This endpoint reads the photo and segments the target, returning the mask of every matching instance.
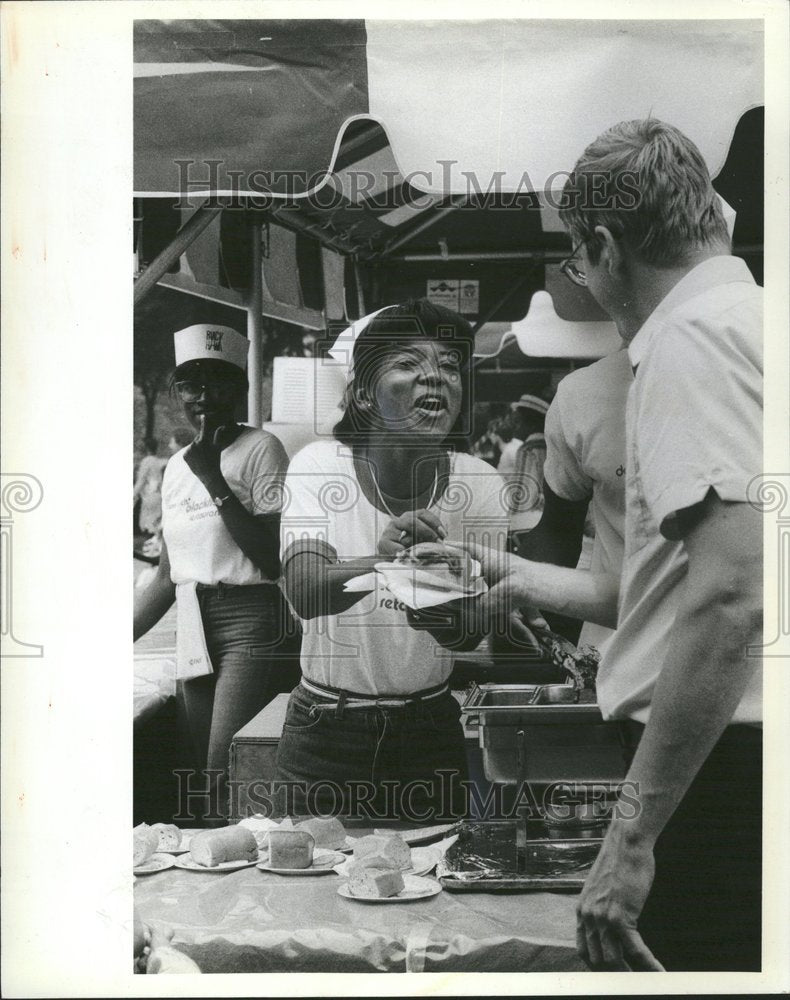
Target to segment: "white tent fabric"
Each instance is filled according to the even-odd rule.
[[[714,177],[725,160],[737,121],[745,110],[763,103],[763,30],[761,21],[520,20],[416,22],[366,21],[369,111],[385,127],[400,170],[416,188],[430,192],[465,193],[470,182],[463,172],[473,173],[484,191],[499,174],[502,191],[559,189],[583,148],[604,130],[619,121],[652,115],[676,125],[698,145]]]
[[[530,357],[575,358],[584,359],[602,357],[618,349],[622,345],[615,324],[610,321],[600,322],[567,321],[560,318],[555,311],[552,299],[548,292],[538,291],[533,294],[526,317],[511,326],[522,354]]]
[[[586,144],[617,121],[653,115],[675,124],[698,145],[714,177],[725,161],[736,124],[745,111],[763,103],[763,23],[759,20],[602,20],[517,18],[513,19],[417,21],[139,21],[135,36],[135,190],[138,195],[180,194],[183,180],[174,163],[194,161],[201,193],[258,194],[271,184],[274,198],[305,197],[309,191],[299,183],[290,194],[273,179],[253,181],[256,173],[305,171],[310,191],[338,182],[325,176],[334,167],[346,128],[357,119],[375,119],[387,132],[397,168],[417,190],[439,195],[490,189],[511,192],[558,190]],[[380,154],[373,170],[394,169],[388,152]]]

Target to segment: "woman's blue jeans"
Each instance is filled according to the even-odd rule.
[[[279,693],[289,691],[300,676],[299,660],[300,638],[280,589],[271,583],[258,585],[197,589],[208,651],[214,670],[213,674],[183,682],[183,695],[187,724],[197,768],[209,770],[206,807],[195,819],[206,823],[211,820],[224,823],[228,814],[227,784],[230,746],[233,736]],[[201,796],[189,795],[190,813],[198,814]],[[198,779],[193,788],[207,785]]]
[[[375,822],[379,819],[397,819],[426,824],[451,821],[462,814],[465,798],[461,782],[467,779],[465,744],[458,703],[449,691],[436,697],[394,708],[371,705],[362,707],[340,706],[299,686],[292,692],[278,749],[275,788],[278,815],[340,815]]]

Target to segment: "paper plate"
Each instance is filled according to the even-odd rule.
[[[184,854],[174,859],[175,866],[186,870],[209,873],[225,873],[257,865],[259,862],[260,858],[250,861],[241,860],[224,862],[212,867],[207,867],[199,864],[192,860],[188,854]]]
[[[281,875],[309,876],[329,874],[335,871],[343,855],[335,851],[315,849],[312,864],[309,868],[288,868],[272,867],[270,862],[259,863],[256,867],[263,871]]]
[[[374,590],[379,582],[395,597],[413,609],[427,608],[462,599],[479,596],[488,590],[484,579],[478,575],[474,578],[471,586],[466,588],[458,587],[422,568],[393,562],[384,562],[374,565],[374,571],[349,580],[343,585],[346,592],[362,592]],[[481,565],[473,561],[473,570],[479,575]]]
[[[338,894],[355,902],[379,904],[404,903],[434,896],[442,891],[442,887],[435,879],[406,875],[404,879],[405,886],[403,890],[395,896],[366,898],[353,895],[349,890],[347,882],[343,882],[337,889]]]
[[[156,852],[150,858],[140,866],[133,868],[134,875],[140,875],[151,874],[169,869],[176,864],[176,859],[172,854]]]
[[[404,878],[408,875],[417,876],[426,874],[434,868],[442,856],[441,851],[434,847],[414,847],[411,851],[412,866],[408,869],[403,871]],[[354,858],[345,858],[341,863],[335,865],[334,870],[343,877],[348,877],[350,866],[354,863]]]
[[[452,823],[428,827],[420,827],[413,830],[401,830],[395,831],[384,829],[374,829],[374,834],[386,835],[395,832],[409,845],[417,844],[440,837],[444,837],[454,832],[459,828],[460,823]]]

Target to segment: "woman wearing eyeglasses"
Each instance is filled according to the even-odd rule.
[[[177,660],[189,730],[200,767],[211,771],[205,819],[219,818],[227,811],[226,786],[231,737],[279,692],[290,690],[298,675],[298,643],[294,639],[289,613],[279,586],[279,516],[288,457],[278,439],[264,431],[237,423],[234,415],[247,390],[246,363],[248,340],[230,328],[200,324],[175,333],[176,365],[172,382],[196,435],[194,441],[169,459],[162,488],[162,521],[164,541],[157,576],[138,599],[135,608],[134,639],[141,637],[177,602]]]

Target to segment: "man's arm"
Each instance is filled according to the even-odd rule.
[[[759,513],[746,503],[722,502],[712,489],[694,512],[694,519],[684,538],[688,569],[673,639],[654,690],[650,717],[626,779],[638,786],[640,810],[634,820],[614,819],[579,901],[578,942],[582,956],[595,968],[622,967],[623,957],[633,969],[653,968],[650,954],[637,934],[636,925],[653,881],[653,845],[727,725],[759,663],[747,656],[747,646],[758,643],[762,620],[762,527]]]
[[[582,548],[585,522],[589,500],[568,500],[558,496],[544,479],[543,488],[544,508],[540,522],[533,530],[515,533],[517,552],[523,558],[537,562],[544,562],[567,567],[576,567]],[[559,615],[550,615],[547,620],[553,630],[576,642],[581,631],[582,621]]]
[[[523,558],[538,562],[545,562],[568,567],[576,567],[582,548],[584,528],[589,499],[579,501],[566,500],[555,493],[545,480],[543,485],[544,509],[540,521],[532,531],[516,532],[517,553]]]
[[[483,546],[447,542],[452,546],[465,549],[481,562],[483,576],[490,587],[489,591],[478,599],[483,613],[492,617],[507,615],[511,609],[529,607],[577,618],[616,629],[619,588],[619,577],[607,573],[575,569],[530,561]]]

